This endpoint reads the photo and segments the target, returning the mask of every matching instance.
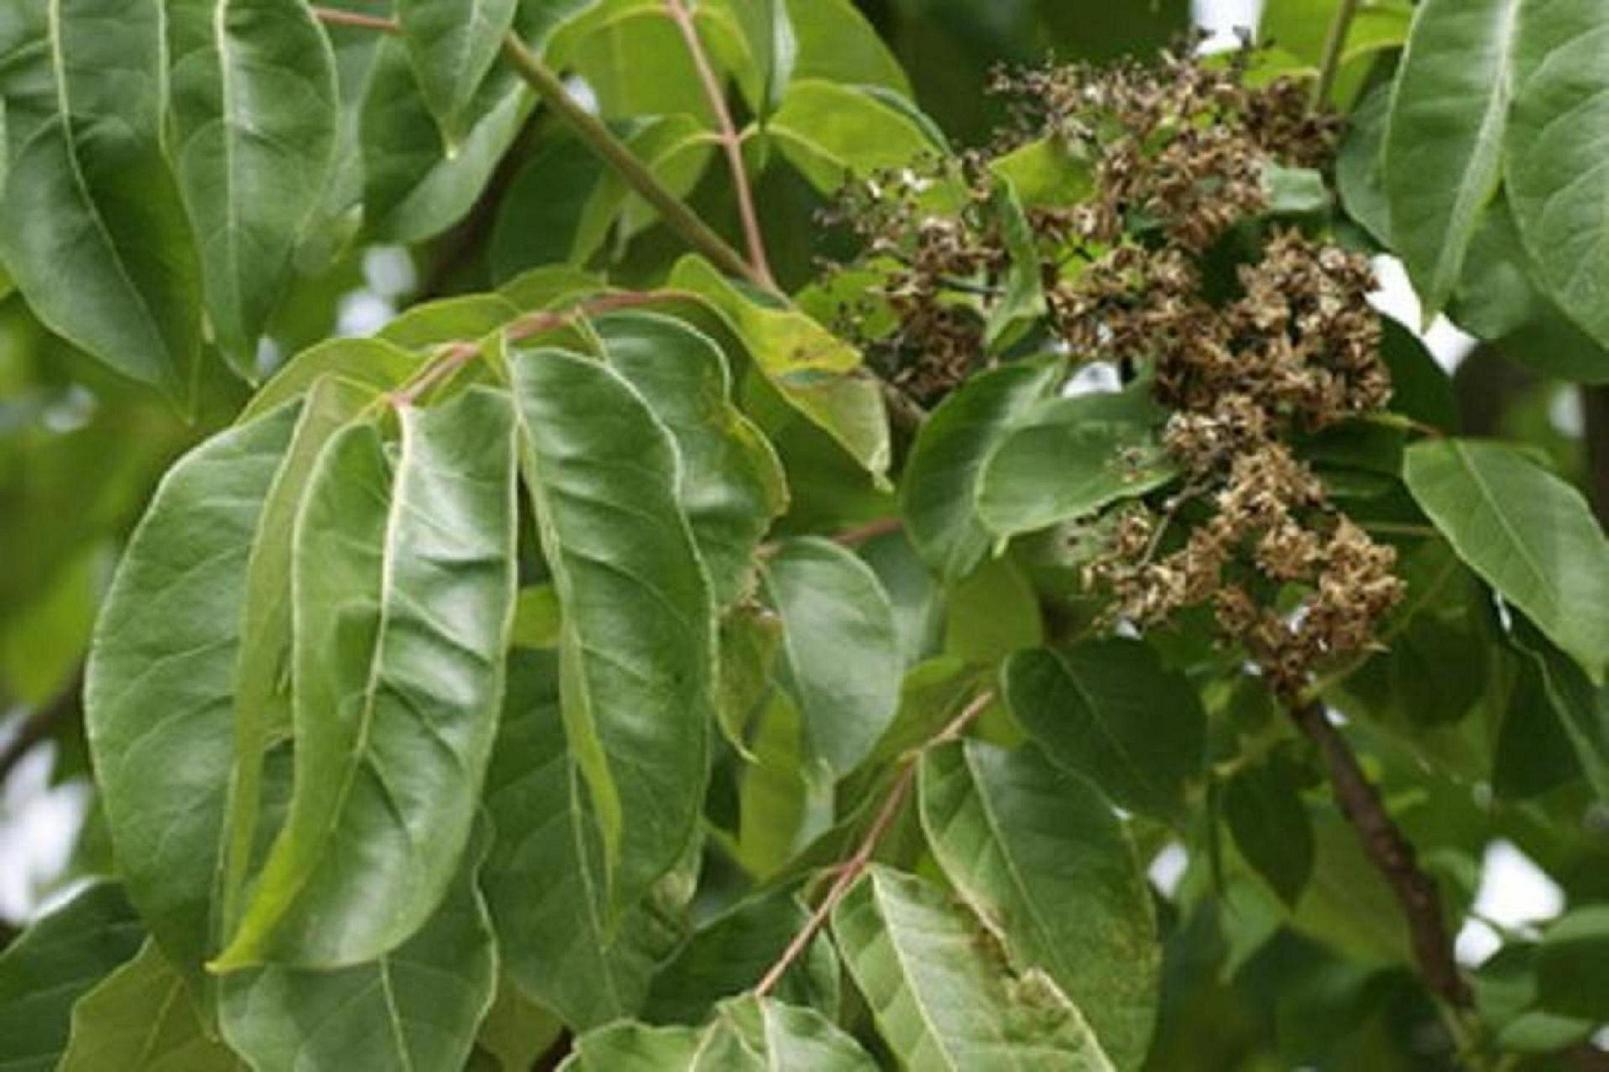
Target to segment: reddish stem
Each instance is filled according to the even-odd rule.
[[[742,152],[742,140],[736,129],[719,80],[699,37],[694,19],[682,0],[665,0],[666,8],[680,30],[719,128],[719,135],[732,177],[739,213],[747,244],[750,263],[758,280],[771,290],[779,289],[770,268],[762,231]]]
[[[855,852],[845,861],[835,867],[836,878],[821,902],[779,957],[754,988],[755,995],[763,997],[773,991],[787,971],[804,953],[815,936],[825,925],[834,909],[869,865],[878,846],[893,824],[913,788],[918,763],[928,748],[958,738],[972,722],[976,720],[994,699],[993,691],[987,691],[974,698],[960,714],[931,739],[906,758],[886,798]]]
[[[395,20],[381,16],[370,15],[317,5],[312,5],[310,9],[315,18],[328,25],[358,28],[392,34],[401,33],[400,26]]]

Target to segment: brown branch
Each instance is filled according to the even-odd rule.
[[[718,134],[730,170],[740,217],[746,239],[750,265],[756,278],[770,290],[779,290],[771,270],[742,150],[742,139],[735,126],[721,85],[700,39],[694,18],[682,0],[664,0],[667,11],[679,28],[719,128]]]
[[[78,714],[81,709],[81,696],[84,683],[83,669],[79,668],[73,675],[68,684],[57,696],[25,718],[16,733],[0,752],[0,785],[2,785],[16,765],[36,746],[51,737],[56,729]]]
[[[1433,879],[1419,866],[1413,846],[1390,817],[1376,788],[1370,783],[1344,737],[1329,720],[1322,704],[1315,701],[1290,708],[1290,715],[1301,732],[1316,744],[1325,762],[1340,811],[1356,830],[1365,853],[1389,884],[1401,906],[1408,925],[1415,962],[1426,986],[1458,1012],[1472,1008],[1472,995],[1457,965],[1438,889]]]
[[[959,737],[994,699],[993,691],[986,691],[973,699],[960,714],[931,739],[907,755],[886,798],[854,853],[836,868],[836,877],[821,902],[775,962],[756,985],[753,993],[762,998],[774,990],[788,970],[804,953],[815,936],[826,924],[833,910],[871,862],[878,846],[898,816],[914,785],[918,762],[928,749]]]

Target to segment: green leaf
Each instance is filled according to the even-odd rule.
[[[846,774],[867,756],[897,711],[903,666],[891,604],[872,570],[848,550],[823,539],[804,538],[788,541],[766,562],[763,576],[765,591],[783,620],[786,683],[799,702],[809,754],[836,778]]]
[[[711,1023],[702,1027],[652,1027],[624,1021],[579,1037],[572,1055],[559,1067],[566,1072],[769,1072],[780,1068],[792,1072],[871,1072],[876,1067],[856,1042],[815,1011],[788,1006],[769,998],[744,997],[722,1005]]]
[[[934,146],[924,130],[907,115],[854,86],[814,79],[793,82],[767,128],[785,157],[823,194],[835,193],[851,178],[867,178],[877,170],[910,166],[923,156],[934,154]]]
[[[68,1043],[71,1012],[76,1001],[138,952],[145,934],[121,887],[103,882],[84,889],[65,904],[38,920],[0,953],[0,1067],[9,1072],[52,1072]]]
[[[1406,453],[1405,481],[1417,502],[1471,568],[1532,620],[1551,641],[1577,661],[1594,683],[1602,684],[1609,661],[1609,545],[1580,492],[1510,448],[1497,443],[1446,438],[1414,444]]]
[[[1161,956],[1147,886],[1129,837],[1104,798],[1081,779],[1053,768],[1033,747],[1010,751],[972,740],[952,742],[925,753],[918,778],[922,823],[939,864],[970,906],[1002,940],[1016,970],[1043,969],[1080,1010],[1117,1068],[1139,1067],[1147,1052],[1156,1012]]]
[[[1391,86],[1383,84],[1368,92],[1352,113],[1336,159],[1335,179],[1340,201],[1347,214],[1377,242],[1386,246],[1390,245],[1391,219],[1383,172],[1383,151],[1391,100]],[[1479,255],[1471,255],[1466,266],[1480,263]]]
[[[511,646],[533,649],[555,649],[559,646],[562,629],[562,615],[557,593],[551,585],[545,584],[522,589],[518,594],[514,622],[511,633]]]
[[[496,952],[485,906],[475,884],[475,875],[486,852],[490,832],[481,821],[464,851],[447,860],[454,873],[444,899],[415,934],[400,946],[372,961],[329,972],[270,967],[227,976],[220,1011],[224,1038],[260,1072],[297,1072],[311,1068],[343,1067],[356,1072],[389,1072],[400,1069],[461,1070],[473,1045],[479,1025],[493,1001],[497,981]]]
[[[503,39],[512,25],[519,0],[403,0],[397,5],[397,16],[425,103],[435,115],[450,149],[470,125],[475,91],[500,54]]]
[[[171,0],[167,5],[177,172],[191,219],[199,237],[209,319],[220,345],[237,368],[249,370],[255,361],[257,342],[290,277],[294,250],[316,215],[332,173],[338,120],[336,79],[331,45],[307,6],[299,0]]]
[[[722,353],[713,341],[681,322],[655,313],[631,312],[602,316],[593,325],[602,343],[606,361],[637,390],[675,440],[680,461],[679,498],[720,604],[729,605],[752,589],[755,552],[773,520],[787,509],[787,488],[780,460],[760,430],[732,403],[730,376]]]
[[[219,434],[191,452],[168,473],[128,547],[97,626],[85,689],[86,726],[101,797],[127,892],[167,956],[176,965],[197,968],[212,949],[211,904],[219,858],[228,776],[234,752],[233,701],[247,587],[247,566],[261,513],[298,419],[298,406],[290,405]]]
[[[113,1067],[125,1072],[217,1072],[247,1067],[230,1050],[206,1034],[183,976],[164,959],[157,945],[148,941],[136,956],[78,1001],[73,1009],[71,1042],[57,1067],[58,1072],[102,1072]]]
[[[646,898],[626,910],[617,927],[609,927],[602,839],[585,786],[568,751],[560,709],[558,660],[549,654],[520,652],[511,655],[504,713],[487,780],[485,803],[497,833],[481,877],[490,908],[504,969],[526,995],[555,1010],[566,1023],[581,1030],[635,1013],[641,1006],[655,968],[683,937],[682,913],[693,883],[673,870]]]
[[[794,409],[828,434],[877,479],[887,472],[891,456],[888,425],[880,390],[873,379],[860,373],[861,354],[797,309],[764,304],[741,291],[700,258],[689,255],[676,264],[666,285],[690,291],[707,304],[745,346],[762,375]]]
[[[1049,137],[1029,142],[994,160],[989,165],[992,172],[1010,183],[1024,208],[1057,207],[1078,203],[1088,198],[1093,186],[1092,169],[1087,159],[1075,153],[1059,138]]]
[[[476,1047],[494,1059],[499,1072],[530,1072],[542,1055],[559,1040],[564,1031],[564,1024],[551,1012],[527,998],[505,977],[499,985],[496,997],[477,1033]]]
[[[1003,672],[1004,696],[1012,712],[1054,763],[1087,778],[1106,792],[1120,806],[1168,820],[1182,816],[1186,784],[1201,774],[1206,719],[1195,689],[1182,674],[1165,668],[1152,648],[1140,641],[1115,638],[1087,641],[1060,653],[1046,649],[1018,653],[1007,662]]]
[[[318,461],[294,535],[296,776],[289,812],[236,932],[215,963],[220,971],[264,963],[331,968],[363,963],[395,948],[421,927],[445,895],[470,830],[493,737],[515,594],[515,444],[512,407],[506,395],[475,388],[431,410],[402,409],[400,448],[393,460],[373,423],[351,424],[332,439]],[[352,850],[360,845],[366,882],[349,882]]]
[[[319,377],[331,376],[370,387],[375,395],[398,386],[420,368],[420,358],[392,344],[377,339],[357,338],[338,338],[324,341],[296,354],[269,380],[247,405],[238,419],[243,422],[253,419],[305,393]]]
[[[1021,414],[1052,391],[1064,368],[1059,360],[1011,364],[975,376],[940,402],[918,433],[901,481],[901,506],[910,539],[925,560],[946,582],[968,576],[987,553],[992,539],[976,515],[977,486],[982,477],[984,461]]]
[[[832,822],[832,800],[821,780],[811,777],[802,717],[796,704],[784,691],[773,691],[768,704],[756,716],[749,740],[750,759],[741,781],[737,857],[746,870],[757,877],[770,878],[795,859],[796,853]]]
[[[775,110],[788,83],[792,79],[799,52],[799,43],[794,21],[785,0],[762,0],[755,2],[740,0],[713,0],[709,7],[719,9],[741,32],[747,51],[742,63],[730,64],[749,106],[763,121]],[[811,4],[802,14],[826,5]]]
[[[1240,769],[1226,785],[1223,802],[1224,814],[1242,856],[1286,904],[1295,907],[1312,873],[1315,856],[1314,837],[1300,793],[1299,772],[1277,751],[1262,761]]]
[[[1609,172],[1601,165],[1609,145],[1609,70],[1599,61],[1609,47],[1609,9],[1594,0],[1527,0],[1521,6],[1515,58],[1516,89],[1505,153],[1505,180],[1519,230],[1545,293],[1601,345],[1609,347],[1609,307],[1601,297],[1609,287],[1609,259],[1603,252],[1609,240]]]
[[[678,462],[674,438],[627,380],[601,363],[556,349],[519,352],[509,361],[524,445],[523,467],[563,616],[564,717],[573,752],[591,791],[607,852],[611,921],[678,861],[694,833],[706,785],[710,728],[714,712],[715,615],[712,594],[686,517],[677,500]]]
[[[14,45],[5,65],[39,64],[29,87],[8,85],[4,106],[10,118],[0,125],[10,144],[0,144],[0,257],[36,315],[55,332],[123,374],[156,387],[188,406],[193,392],[201,332],[200,272],[179,191],[162,153],[162,124],[166,104],[162,5],[156,0],[98,0],[92,4],[36,0],[11,14]]]
[[[406,243],[419,242],[447,230],[467,213],[486,186],[496,166],[524,124],[533,106],[533,96],[525,84],[497,70],[478,87],[470,111],[479,118],[459,138],[449,156],[433,116],[425,105],[404,42],[390,38],[382,42],[375,57],[361,111],[360,130],[364,182],[363,201],[365,231],[374,238]]]
[[[1097,394],[1043,400],[1022,415],[986,456],[977,485],[976,508],[983,525],[1001,540],[1085,517],[1110,504],[1151,491],[1172,481],[1178,469],[1154,434],[1160,419],[1144,382],[1120,394]]]
[[[833,910],[832,927],[843,956],[876,1021],[879,1031],[906,1069],[993,1072],[1027,1068],[1076,1072],[1114,1068],[1078,1010],[1043,972],[1031,971],[1016,977],[1007,971],[974,926],[934,885],[873,864]]]
[[[791,892],[776,891],[740,903],[700,928],[654,979],[641,1017],[649,1022],[696,1024],[704,1022],[718,1000],[747,991],[760,981],[806,923],[809,913]],[[827,939],[818,936],[803,957],[792,965],[773,991],[778,1000],[835,1014],[839,1003],[839,977],[837,960]]]
[[[1398,74],[1384,143],[1384,175],[1394,244],[1421,296],[1427,321],[1442,309],[1458,281],[1468,246],[1481,212],[1498,187],[1513,76],[1512,65],[1520,0],[1427,0],[1418,7]]]
[[[782,641],[782,621],[767,608],[740,603],[724,614],[719,626],[718,722],[729,743],[750,761],[754,759],[747,746],[748,727],[773,690],[772,672]]]
[[[1609,1006],[1609,904],[1599,903],[1575,907],[1548,927],[1536,955],[1537,980],[1541,1003],[1549,1012],[1598,1019]]]
[[[1019,323],[1034,321],[1045,315],[1047,308],[1043,282],[1043,271],[1036,237],[1028,222],[1023,205],[1010,180],[1000,179],[991,194],[990,206],[997,218],[1005,247],[1011,260],[1004,277],[1005,291],[991,311],[987,325],[985,342],[990,348],[997,347]]]
[[[1556,719],[1587,781],[1602,801],[1609,802],[1609,685],[1593,686],[1577,665],[1522,625],[1519,631],[1521,653],[1530,661],[1540,680],[1541,692],[1550,713]],[[1530,725],[1524,729],[1528,750],[1536,752],[1539,729],[1533,721],[1540,713],[1533,709],[1524,712]]]
[[[1491,205],[1470,247],[1464,275],[1450,311],[1458,325],[1481,339],[1497,343],[1503,355],[1550,376],[1592,383],[1609,382],[1609,350],[1574,324],[1544,292],[1535,277],[1536,267],[1524,248],[1508,197]]]
[[[990,667],[1018,650],[1038,647],[1044,643],[1044,623],[1038,595],[1020,567],[1009,557],[986,562],[968,578],[953,587],[949,593],[944,636],[944,653],[977,665]]]
[[[248,563],[233,707],[235,745],[224,827],[225,844],[216,923],[224,933],[238,921],[239,900],[256,842],[264,758],[274,737],[289,733],[289,726],[275,724],[286,705],[282,685],[288,678],[292,640],[292,595],[285,581],[294,567],[293,536],[296,519],[315,466],[326,444],[369,401],[369,391],[329,377],[318,379],[303,404],[290,445],[265,499]]]
[[[496,293],[465,295],[425,302],[411,307],[389,323],[378,333],[377,338],[406,349],[421,350],[447,343],[479,339],[500,328],[519,315],[519,309],[506,296]]]
[[[797,56],[792,73],[794,79],[819,79],[824,81],[884,87],[909,97],[913,95],[903,68],[872,24],[850,0],[786,0],[786,8],[797,42]]]

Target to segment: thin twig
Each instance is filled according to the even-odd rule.
[[[658,180],[651,170],[595,115],[573,99],[557,75],[532,52],[516,34],[510,33],[504,40],[504,56],[537,94],[630,188],[653,206],[669,226],[724,271],[770,289],[769,279],[760,274],[709,225]]]
[[[643,292],[619,292],[600,295],[561,310],[539,310],[519,316],[504,328],[504,338],[513,343],[564,326],[574,321],[622,309],[638,307],[664,301],[681,300],[686,296],[678,291],[663,290]],[[425,394],[474,360],[481,352],[481,343],[469,340],[458,340],[443,344],[423,370],[406,384],[386,396],[392,406],[399,408],[413,405]]]
[[[651,204],[666,222],[694,248],[708,257],[722,270],[769,288],[771,284],[653,174],[606,125],[571,97],[559,77],[531,52],[517,35],[512,32],[504,38],[503,55],[524,81],[631,189]],[[401,30],[395,20],[314,6],[313,14],[328,25],[355,27],[394,34]]]
[[[1324,759],[1337,803],[1342,813],[1356,831],[1366,855],[1390,885],[1405,915],[1416,965],[1426,985],[1455,1011],[1464,1012],[1472,1008],[1472,995],[1458,967],[1436,883],[1418,864],[1415,850],[1388,813],[1377,790],[1367,778],[1345,738],[1330,721],[1322,704],[1314,702],[1292,707],[1289,714],[1302,733],[1315,743]]]
[[[778,290],[769,262],[752,190],[742,153],[742,140],[733,121],[722,87],[701,41],[693,16],[681,0],[664,0],[667,11],[680,30],[719,128],[719,135],[731,174],[739,214],[747,243],[750,265],[754,274],[769,290]]]
[[[832,541],[846,547],[856,547],[878,537],[899,531],[903,525],[903,520],[898,517],[884,517],[841,531],[832,537]]]
[[[393,19],[315,5],[309,9],[318,20],[328,25],[363,29],[398,35],[401,31],[400,24]]]
[[[1311,110],[1318,111],[1325,107],[1336,79],[1349,29],[1359,6],[1359,0],[1341,0],[1328,30],[1318,76],[1314,86],[1311,101]]]
[[[838,866],[835,880],[820,903],[777,960],[755,986],[753,993],[762,997],[773,991],[788,970],[804,953],[815,936],[825,925],[833,910],[870,863],[881,841],[896,820],[914,785],[918,762],[928,749],[959,737],[994,700],[994,692],[986,691],[973,699],[954,720],[918,749],[907,755],[886,798],[859,845],[849,859]]]

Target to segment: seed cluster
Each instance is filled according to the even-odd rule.
[[[1111,614],[1143,628],[1160,624],[1187,606],[1210,605],[1222,634],[1243,646],[1277,691],[1293,695],[1323,661],[1371,646],[1375,624],[1402,596],[1392,549],[1375,542],[1331,503],[1319,478],[1293,451],[1293,438],[1383,407],[1391,395],[1377,316],[1365,300],[1375,283],[1365,259],[1292,230],[1262,224],[1270,205],[1263,179],[1268,166],[1323,168],[1334,158],[1337,121],[1309,111],[1304,85],[1291,80],[1248,86],[1249,50],[1218,63],[1198,61],[1187,47],[1150,65],[1050,66],[996,78],[1014,117],[990,148],[852,186],[833,218],[855,230],[879,281],[845,326],[853,330],[875,305],[895,327],[861,340],[887,376],[924,400],[943,395],[984,363],[985,323],[1013,261],[994,199],[990,159],[1042,140],[1089,164],[1093,194],[1070,205],[1031,204],[1027,211],[1048,306],[1043,340],[1084,359],[1147,372],[1170,415],[1161,438],[1184,472],[1179,488],[1158,504],[1132,503],[1113,518],[1113,538],[1086,569],[1086,583],[1111,595]],[[1210,264],[1229,285],[1207,286]],[[1232,233],[1243,250],[1223,259]]]
[[[1086,571],[1088,581],[1113,592],[1113,614],[1143,627],[1160,623],[1185,607],[1210,603],[1220,629],[1243,646],[1278,692],[1294,695],[1324,660],[1370,646],[1375,623],[1402,597],[1392,548],[1378,544],[1330,503],[1320,480],[1289,446],[1292,438],[1383,407],[1390,397],[1390,378],[1379,356],[1381,328],[1366,298],[1375,285],[1366,259],[1289,229],[1275,229],[1262,244],[1260,258],[1238,266],[1235,294],[1220,301],[1209,297],[1202,278],[1204,257],[1227,232],[1266,208],[1260,177],[1265,162],[1318,165],[1333,151],[1333,127],[1308,115],[1301,94],[1285,83],[1254,92],[1240,85],[1237,67],[1209,72],[1191,61],[1170,60],[1157,70],[1039,72],[1029,80],[1035,98],[1075,132],[1115,120],[1125,132],[1101,146],[1094,198],[1071,217],[1071,230],[1086,243],[1109,247],[1082,271],[1059,281],[1049,295],[1058,332],[1077,354],[1153,370],[1156,396],[1171,412],[1162,440],[1185,472],[1183,487],[1156,511],[1138,504],[1118,519],[1112,544]]]

